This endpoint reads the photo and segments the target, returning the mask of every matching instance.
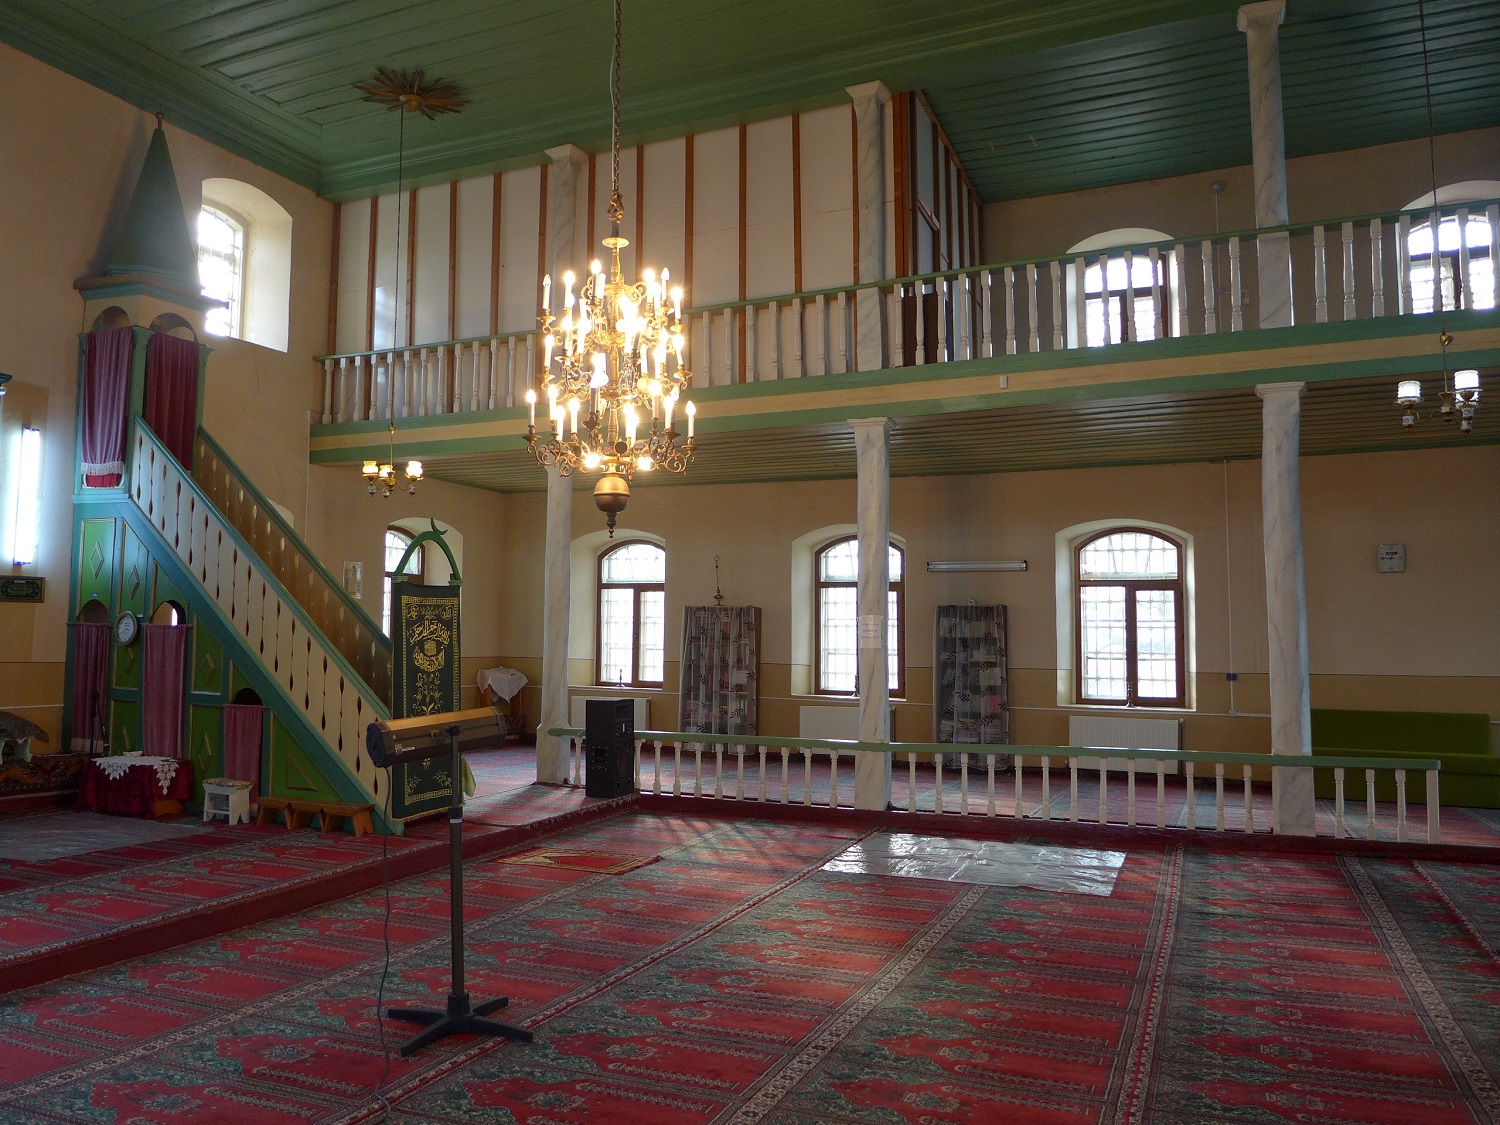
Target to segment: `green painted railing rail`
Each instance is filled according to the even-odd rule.
[[[1369,758],[1202,751],[1188,751],[1040,745],[985,745],[942,743],[880,743],[840,740],[693,733],[695,732],[636,731],[633,739],[683,747],[694,744],[736,746],[772,749],[804,749],[838,753],[919,754],[952,754],[961,753],[1029,758],[1100,758],[1302,768],[1326,768],[1434,771],[1442,769],[1439,759]],[[553,737],[585,737],[583,728],[553,727],[546,732]]]

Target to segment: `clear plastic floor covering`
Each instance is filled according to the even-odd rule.
[[[1063,893],[1109,896],[1127,853],[1061,846],[1037,846],[998,841],[982,841],[900,833],[875,833],[825,864],[823,870],[847,874],[872,874],[1007,887],[1020,887]]]
[[[129,818],[89,812],[63,812],[19,818],[0,823],[0,860],[39,862],[77,854],[122,847],[213,830],[187,820],[161,822],[139,818]]]

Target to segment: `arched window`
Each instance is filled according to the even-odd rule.
[[[217,177],[204,180],[198,226],[200,280],[205,295],[230,302],[228,308],[209,311],[205,326],[207,332],[236,338],[284,352],[288,347],[290,296],[292,216],[275,198],[255,186],[233,179]]]
[[[665,551],[653,543],[639,540],[621,542],[599,556],[596,676],[598,684],[662,687],[664,676],[665,632]]]
[[[1414,211],[1406,238],[1407,274],[1413,313],[1435,312],[1434,285],[1436,281],[1444,309],[1493,309],[1496,298],[1495,234],[1487,201],[1500,198],[1500,181],[1484,180],[1449,184],[1408,203],[1403,211]],[[1436,239],[1430,212],[1438,209]]]
[[[1492,233],[1489,221],[1481,210],[1479,214],[1454,215],[1439,216],[1435,256],[1432,220],[1413,224],[1408,235],[1409,273],[1413,313],[1435,312],[1434,289],[1434,258],[1438,272],[1437,281],[1444,309],[1493,309],[1495,305],[1495,263],[1491,255]]]
[[[1154,340],[1171,335],[1169,286],[1177,280],[1169,270],[1165,253],[1153,261],[1146,248],[1127,255],[1123,247],[1169,241],[1171,236],[1148,228],[1122,228],[1097,234],[1073,246],[1067,253],[1086,258],[1081,280],[1084,294],[1084,321],[1081,333],[1083,346],[1096,347],[1117,343]],[[1070,271],[1070,286],[1078,284],[1076,265]]]
[[[401,528],[392,526],[386,529],[384,537],[384,566],[382,628],[387,636],[391,636],[391,616],[393,604],[393,584],[397,579],[421,582],[423,575],[423,559],[425,546],[412,553],[404,568],[400,566],[401,560],[414,537],[411,533]]]
[[[815,601],[814,685],[816,693],[851,695],[858,694],[858,609],[857,605],[858,541],[855,535],[831,541],[814,553]],[[904,696],[904,552],[895,545],[888,546],[889,586],[887,616],[888,686],[891,695]]]
[[[205,205],[200,211],[198,219],[198,264],[203,296],[226,302],[226,305],[209,309],[205,317],[205,331],[215,335],[237,337],[241,336],[244,295],[246,238],[245,224],[236,216],[225,210]]]
[[[1156,532],[1139,528],[1111,528],[1081,541],[1074,551],[1074,576],[1077,593],[1077,694],[1078,702],[1143,707],[1182,707],[1186,705],[1185,574],[1182,545]]]

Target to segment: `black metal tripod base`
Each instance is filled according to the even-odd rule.
[[[388,1008],[386,1017],[426,1025],[425,1029],[399,1049],[400,1056],[407,1057],[429,1044],[455,1034],[472,1034],[498,1036],[526,1042],[534,1041],[530,1031],[483,1017],[508,1005],[508,996],[484,1002],[471,1008],[468,993],[459,995],[450,994],[447,1000],[447,1010],[442,1012],[426,1009]]]

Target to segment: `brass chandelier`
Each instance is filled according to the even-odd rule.
[[[1442,283],[1443,267],[1440,236],[1442,224],[1438,208],[1438,184],[1435,147],[1435,127],[1424,0],[1419,0],[1418,7],[1426,111],[1429,129],[1428,148],[1432,211],[1429,221],[1431,240],[1430,260],[1433,272],[1435,310],[1438,315],[1440,328],[1439,339],[1442,369],[1442,385],[1439,395],[1438,417],[1449,423],[1457,422],[1460,433],[1471,434],[1480,398],[1479,370],[1470,368],[1449,372],[1447,349],[1455,340],[1448,332],[1446,318],[1447,300]],[[1422,399],[1422,387],[1420,379],[1405,379],[1398,382],[1395,405],[1401,409],[1401,426],[1410,433],[1418,421]],[[1468,238],[1468,230],[1460,229],[1457,234],[1461,243]]]
[[[408,460],[403,472],[404,483],[398,487],[393,452],[395,430],[394,421],[390,420],[388,429],[389,443],[388,459],[382,461],[368,459],[364,461],[362,471],[370,495],[378,493],[386,499],[400,486],[413,495],[416,491],[417,483],[423,479],[424,472],[422,462],[415,459]]]
[[[431,121],[441,114],[457,113],[470,102],[458,86],[445,80],[427,80],[424,70],[394,71],[380,67],[369,86],[355,86],[364,96],[363,101],[381,105],[398,114],[398,144],[395,245],[396,273],[392,304],[392,354],[397,343],[399,320],[400,271],[402,238],[401,197],[404,191],[404,134],[406,113],[419,113]],[[414,494],[424,474],[422,463],[416,459],[408,460],[403,472],[403,481],[398,486],[394,454],[395,375],[393,360],[388,368],[389,392],[388,458],[384,460],[368,459],[363,462],[362,473],[370,495],[378,493],[385,499],[400,488]]]
[[[574,271],[565,272],[556,288],[549,273],[542,282],[540,322],[545,362],[539,377],[547,411],[547,431],[539,436],[536,428],[537,390],[526,390],[529,418],[525,440],[541,466],[558,466],[565,477],[579,470],[601,473],[593,494],[613,537],[617,514],[627,506],[633,474],[661,469],[681,474],[693,458],[695,405],[686,400],[681,411],[687,418],[685,443],[680,449],[673,415],[692,378],[684,360],[686,340],[681,313],[683,289],[671,285],[668,271],[643,270],[640,282],[625,281],[619,252],[630,243],[619,234],[624,212],[621,196],[619,161],[621,2],[614,0],[614,34],[610,92],[612,189],[607,211],[611,233],[601,241],[609,253],[608,271],[596,258],[580,285]]]

